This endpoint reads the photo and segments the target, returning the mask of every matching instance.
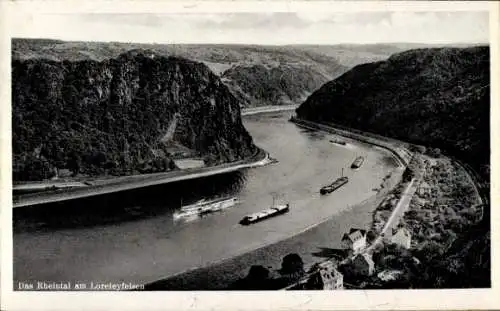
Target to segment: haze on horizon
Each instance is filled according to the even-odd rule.
[[[264,45],[311,44],[325,45],[338,44],[405,43],[446,44],[473,44],[489,42],[489,16],[487,11],[465,11],[447,12],[439,11],[417,12],[393,11],[395,12],[333,12],[215,13],[206,14],[194,13],[161,14],[143,13],[110,14],[106,13],[50,14],[27,15],[13,21],[11,37],[24,38],[44,38],[71,41],[102,41],[175,44],[255,44]]]

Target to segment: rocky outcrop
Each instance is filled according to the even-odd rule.
[[[22,60],[14,56],[12,61],[13,171],[15,180],[39,180],[53,176],[58,170],[68,169],[75,175],[96,176],[105,174],[118,175],[166,171],[176,168],[172,160],[178,157],[198,157],[204,159],[208,165],[245,159],[257,152],[251,137],[242,125],[239,102],[215,74],[204,64],[176,57],[166,57],[147,50],[131,50],[115,58],[100,60],[53,60],[30,58]]]
[[[367,55],[358,51],[359,47],[341,47],[339,51],[336,46],[325,46],[318,48],[311,46],[274,46],[207,44],[196,45],[186,44],[177,45],[167,44],[151,44],[107,42],[68,42],[55,40],[33,39],[12,39],[12,53],[16,58],[25,60],[33,58],[37,59],[42,58],[53,60],[71,60],[75,61],[88,60],[100,61],[117,57],[121,54],[134,49],[147,49],[163,56],[175,56],[191,59],[204,63],[215,73],[221,76],[223,81],[240,102],[240,106],[251,107],[268,105],[299,104],[309,95],[323,84],[345,72],[351,64],[361,61],[380,59],[381,53]],[[348,65],[343,64],[338,58],[345,59],[348,54]],[[384,53],[387,58],[390,53]]]

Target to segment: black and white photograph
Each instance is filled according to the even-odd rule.
[[[2,178],[9,175],[2,207],[11,226],[8,282],[1,285],[17,294],[120,292],[201,292],[248,293],[281,291],[288,294],[327,291],[333,294],[406,290],[492,289],[491,161],[490,136],[491,97],[490,16],[491,2],[447,3],[419,1],[417,5],[348,6],[325,10],[284,5],[274,8],[261,2],[258,10],[204,8],[176,5],[180,10],[112,10],[110,5],[72,12],[43,6],[7,17],[8,39],[9,104],[1,102],[9,123],[2,126]]]

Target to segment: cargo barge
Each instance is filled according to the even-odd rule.
[[[288,203],[286,204],[282,204],[274,206],[271,208],[264,210],[260,212],[247,215],[239,222],[242,225],[249,225],[263,220],[289,212],[289,205]]]
[[[361,167],[364,161],[364,157],[360,156],[358,156],[354,161],[351,166],[352,169],[356,169]]]
[[[346,176],[342,176],[334,181],[334,182],[328,185],[321,188],[319,193],[323,195],[328,194],[336,190],[347,183],[348,183],[348,177]]]

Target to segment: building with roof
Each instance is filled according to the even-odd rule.
[[[371,276],[375,271],[375,265],[371,255],[370,255],[366,253],[362,253],[355,256],[351,263],[353,273],[359,276]]]
[[[391,237],[391,242],[407,249],[411,248],[411,235],[410,231],[406,228],[403,227],[398,229],[397,230]]]
[[[343,289],[343,275],[337,269],[335,264],[331,261],[326,261],[318,264],[317,271],[310,276],[305,289],[318,290],[338,290]]]
[[[341,243],[344,249],[351,250],[355,253],[357,253],[362,250],[366,247],[366,230],[361,229],[351,228],[349,232],[349,233],[344,234],[342,238]]]

